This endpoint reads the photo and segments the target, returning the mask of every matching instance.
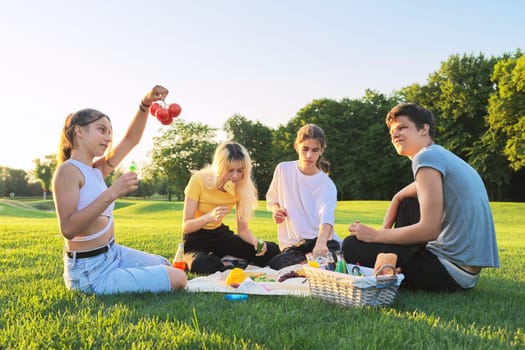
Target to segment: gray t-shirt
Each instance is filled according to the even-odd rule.
[[[441,230],[436,240],[427,243],[427,249],[437,256],[460,266],[499,267],[499,258],[494,223],[486,189],[480,176],[470,165],[451,152],[436,144],[424,148],[415,155],[412,164],[414,178],[418,170],[423,167],[429,167],[441,172],[443,179],[444,206]]]

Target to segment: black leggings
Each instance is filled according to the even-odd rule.
[[[360,241],[353,235],[344,238],[342,247],[346,261],[353,264],[359,263],[363,266],[373,267],[375,263],[376,258],[379,253],[396,253],[398,256],[397,265],[401,270],[405,277],[402,285],[411,289],[433,291],[455,291],[464,290],[454,280],[436,256],[426,249],[426,244],[403,245],[375,243],[368,243]],[[416,199],[406,199],[401,202],[396,218],[395,227],[407,226],[418,222],[420,217],[419,214],[419,205]]]
[[[262,267],[266,266],[271,258],[280,253],[278,245],[272,242],[266,242],[267,250],[264,256],[256,256],[256,252],[253,246],[244,241],[227,226],[223,224],[216,229],[212,230],[202,229],[184,236],[184,249],[185,253],[184,258],[189,272],[201,274],[209,274],[219,271],[223,271],[231,267],[226,267],[221,260],[222,257],[229,255],[247,260],[248,262]]]
[[[274,257],[270,260],[268,264],[271,269],[279,270],[285,267],[297,264],[303,264],[307,262],[306,254],[311,253],[313,250],[317,241],[317,238],[313,239],[306,239],[301,241],[293,246],[284,249],[282,253]],[[338,241],[334,240],[328,240],[327,243],[327,247],[335,258],[336,252],[340,251],[340,245]]]

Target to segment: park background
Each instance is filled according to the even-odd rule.
[[[205,136],[197,140],[216,142],[233,136],[249,148],[256,162],[256,179],[261,199],[275,162],[295,157],[292,150],[293,130],[303,123],[316,122],[326,129],[328,140],[327,158],[332,162],[331,176],[337,184],[340,199],[387,198],[411,179],[408,161],[394,154],[383,122],[385,113],[398,101],[418,102],[432,110],[438,121],[438,141],[472,164],[484,178],[491,200],[523,201],[523,145],[523,40],[525,3],[515,0],[493,1],[404,1],[400,4],[382,0],[365,3],[350,1],[270,1],[245,3],[237,0],[190,3],[179,1],[94,1],[78,4],[52,0],[15,2],[0,14],[0,37],[6,48],[0,58],[0,93],[3,103],[2,134],[0,138],[0,196],[42,195],[42,187],[49,193],[49,181],[63,120],[70,113],[86,106],[99,109],[111,116],[116,140],[121,137],[143,94],[157,82],[171,89],[167,101],[180,103],[183,111],[180,117],[190,131],[195,122]],[[179,199],[190,168],[197,168],[211,159],[206,142],[189,157],[181,157],[184,144],[174,134],[184,131],[181,123],[164,128],[152,117],[140,145],[125,159],[119,171],[127,169],[132,161],[137,161],[142,182],[140,195]],[[171,133],[170,155],[182,164],[159,164],[155,138],[166,138]]]
[[[518,0],[351,1],[275,0],[262,1],[100,0],[77,2],[29,0],[9,3],[0,14],[0,39],[4,47],[0,59],[0,93],[2,104],[0,147],[0,198],[0,227],[0,348],[51,348],[312,349],[317,348],[524,349],[524,204],[503,201],[523,201],[524,70],[523,45],[525,2]],[[394,154],[384,122],[385,113],[398,101],[418,102],[432,110],[438,121],[438,141],[471,163],[482,175],[491,198],[502,268],[484,270],[478,286],[467,293],[444,294],[402,291],[391,307],[379,309],[344,308],[313,298],[251,296],[247,303],[230,303],[215,293],[184,293],[124,295],[98,297],[66,291],[62,277],[63,239],[59,232],[49,186],[56,149],[64,119],[70,113],[85,107],[94,107],[110,115],[117,140],[122,136],[144,93],[158,82],[171,90],[167,101],[180,103],[183,111],[178,122],[167,128],[151,118],[141,143],[107,181],[137,162],[141,183],[135,196],[117,201],[118,242],[172,258],[181,239],[181,189],[190,171],[210,161],[213,143],[233,137],[247,146],[254,157],[257,182],[261,199],[276,161],[294,158],[292,143],[297,126],[313,121],[325,128],[328,138],[327,158],[332,162],[331,176],[339,188],[336,229],[344,237],[348,222],[356,219],[379,226],[389,201],[358,200],[388,197],[411,179],[409,161]],[[275,228],[262,200],[250,227],[263,239],[275,240]]]
[[[384,119],[391,106],[403,102],[415,102],[434,112],[437,132],[436,141],[468,162],[480,173],[492,201],[525,201],[525,55],[519,50],[498,57],[475,54],[452,55],[435,71],[430,73],[426,82],[402,87],[389,95],[373,90],[366,90],[364,97],[354,99],[344,98],[337,100],[326,98],[315,99],[299,110],[292,119],[274,128],[239,114],[230,116],[219,130],[205,123],[178,119],[155,136],[148,160],[139,163],[140,182],[138,190],[130,194],[131,197],[154,198],[166,198],[170,201],[183,199],[184,188],[193,170],[197,170],[209,164],[220,132],[228,139],[234,140],[244,145],[251,154],[253,163],[253,176],[259,191],[259,198],[263,200],[277,162],[296,159],[293,145],[297,128],[307,123],[314,123],[322,127],[326,133],[328,146],[324,155],[331,163],[330,176],[336,184],[339,200],[372,199],[387,199],[411,181],[410,159],[397,156],[390,142]],[[34,160],[34,168],[31,172],[1,167],[0,192],[4,196],[33,196],[43,191],[46,195],[52,191],[51,180],[56,164],[55,153]],[[107,179],[108,184],[128,169],[121,165]],[[30,186],[31,178],[39,182]]]
[[[492,202],[501,266],[483,270],[478,284],[471,290],[459,293],[433,293],[401,289],[391,305],[380,308],[346,307],[313,297],[251,295],[246,302],[225,301],[223,293],[149,293],[103,296],[89,295],[67,291],[63,281],[63,243],[51,200],[23,198],[19,199],[0,199],[0,262],[2,269],[0,276],[0,349],[94,349],[109,348],[138,349],[341,349],[523,349],[525,345],[525,244],[525,203]],[[117,200],[114,214],[119,243],[127,246],[173,258],[181,239],[182,201],[135,200]],[[337,202],[335,231],[344,238],[348,223],[357,219],[379,228],[389,201],[366,201],[353,200]],[[276,240],[275,225],[262,201],[249,226],[259,239]],[[226,216],[226,224],[235,227],[235,215]]]

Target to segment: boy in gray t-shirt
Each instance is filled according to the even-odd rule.
[[[482,267],[500,267],[493,219],[485,187],[478,173],[468,164],[451,152],[434,143],[435,123],[431,112],[414,104],[401,104],[393,108],[387,115],[386,122],[390,130],[391,140],[398,154],[409,157],[412,161],[412,167],[415,181],[401,190],[394,196],[385,216],[382,228],[377,230],[356,221],[348,227],[352,234],[343,241],[343,251],[348,262],[374,267],[376,255],[381,252],[397,253],[398,257],[397,265],[405,275],[404,283],[408,288],[441,291],[453,291],[473,288],[477,282]]]

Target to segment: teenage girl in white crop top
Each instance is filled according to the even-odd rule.
[[[66,118],[62,132],[58,157],[58,166],[53,179],[53,194],[60,230],[65,239],[64,272],[65,283],[69,289],[98,294],[110,294],[126,292],[159,292],[183,288],[187,280],[184,272],[173,268],[165,258],[122,246],[115,242],[113,216],[114,200],[137,189],[139,181],[135,172],[127,172],[121,176],[108,188],[104,180],[141,139],[148,118],[149,106],[156,100],[165,99],[168,93],[167,89],[157,85],[145,95],[122,141],[112,147],[112,127],[109,117],[95,109],[84,109],[71,114]]]

